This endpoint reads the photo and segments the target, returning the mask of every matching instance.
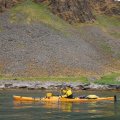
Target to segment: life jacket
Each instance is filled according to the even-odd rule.
[[[62,92],[62,94],[66,94],[67,90],[63,89]]]
[[[63,95],[61,96],[64,98],[72,98],[73,96],[72,90],[70,89],[66,90],[66,93]]]

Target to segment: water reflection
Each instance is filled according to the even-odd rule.
[[[57,109],[61,110],[65,112],[72,112],[73,110],[73,103],[66,103],[52,102],[39,102],[41,103],[37,102],[39,103],[33,102],[25,102],[21,101],[23,102],[19,101],[21,102],[17,101],[13,101],[13,108],[16,109],[33,108],[31,107],[41,107],[47,109]]]
[[[46,109],[46,111],[50,109],[51,110],[55,110],[63,112],[82,113],[80,114],[86,113],[91,114],[92,119],[93,118],[107,116],[113,116],[117,113],[116,112],[114,109],[114,103],[106,103],[108,104],[104,103],[86,103],[82,104],[78,103],[72,103],[68,102],[70,103],[66,102],[68,103],[62,102],[40,102],[36,103],[32,102],[19,102],[15,101],[13,102],[14,108],[15,109],[24,109],[36,107],[37,109],[39,106],[40,110],[42,108]]]
[[[34,106],[33,103],[34,102],[23,102],[13,101],[13,107],[14,109],[18,109],[31,108]]]
[[[109,119],[114,120],[119,120],[120,116],[120,102],[118,99],[118,102],[114,104],[115,103],[108,101],[110,102],[104,101],[106,102],[85,103],[72,103],[48,102],[21,102],[13,101],[12,96],[16,93],[12,92],[7,93],[1,95],[0,98],[0,120],[8,120],[6,119],[13,120],[23,120],[21,119],[30,120],[38,120],[42,119],[47,120],[51,120],[55,119],[59,120],[63,119],[68,120],[70,119],[75,120],[92,120],[90,119],[99,120],[105,120]],[[39,96],[39,94],[40,94],[40,97],[44,95],[44,93],[36,93],[27,91],[28,92],[22,93],[21,92],[21,96]],[[111,91],[109,94],[105,92],[100,96],[107,95],[105,96],[109,96],[111,95]],[[118,98],[119,100],[120,98],[120,94],[117,94]],[[20,94],[18,91],[17,95],[19,95]],[[16,117],[17,115],[17,119]],[[97,95],[97,92],[96,93]]]
[[[42,107],[46,108],[47,109],[52,109],[50,108],[54,109],[58,109],[64,112],[73,112],[73,103],[55,103],[45,102]]]

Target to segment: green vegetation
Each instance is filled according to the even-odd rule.
[[[0,33],[2,30],[2,28],[0,23]]]
[[[97,15],[96,17],[98,24],[99,24],[105,27],[116,26],[120,26],[120,22],[119,17],[115,16],[110,17],[112,16],[102,15]]]
[[[42,4],[37,4],[33,2],[31,1],[33,0],[26,0],[26,1],[22,3],[17,5],[10,10],[11,16],[10,20],[12,24],[13,23],[21,23],[19,22],[30,24],[33,22],[41,22],[54,28],[58,30],[62,31],[66,30],[66,27],[70,25],[58,17],[52,14],[49,10],[48,6],[46,4],[40,3]]]
[[[104,52],[108,53],[112,53],[111,47],[109,45],[105,43],[101,43],[101,47],[104,51]]]
[[[117,81],[116,78],[120,77],[120,73],[110,73],[112,74],[105,75],[101,77],[101,79],[96,81],[95,83],[100,84],[120,84],[120,81]]]
[[[119,32],[113,31],[111,31],[110,34],[115,37],[118,38],[120,38],[120,32],[118,31]]]
[[[120,27],[120,17],[118,16],[114,16],[100,15],[96,15],[97,23],[96,21],[97,25],[98,25],[102,27],[104,31],[108,33],[114,37],[119,38],[120,38],[120,33],[118,27]]]
[[[49,81],[55,81],[60,82],[58,81],[67,82],[75,82],[88,83],[88,82],[87,78],[82,76],[83,77],[66,77],[68,76],[64,77],[7,77],[0,75],[0,80],[19,80],[28,81],[26,80],[35,81],[44,81],[42,82]]]
[[[20,81],[18,80],[27,81],[39,81],[44,82],[48,81],[55,82],[78,82],[85,83],[89,83],[92,82],[88,80],[88,77],[82,76],[75,76],[77,77],[71,76],[60,76],[56,77],[52,76],[44,77],[12,77],[8,76],[0,75],[0,80],[13,80]],[[120,73],[108,73],[110,74],[106,74],[100,77],[100,79],[94,81],[93,83],[97,84],[106,85],[112,84],[113,85],[120,85],[120,79],[119,81],[120,77]]]
[[[0,80],[16,80],[20,81],[18,80],[26,81],[30,80],[31,81],[41,81],[45,82],[46,81],[50,81],[55,82],[53,81],[60,82],[78,82],[85,83],[89,83],[91,82],[87,79],[88,78],[83,76],[79,77],[66,77],[68,76],[61,77],[63,76],[57,77],[6,77],[2,75],[0,75]],[[106,83],[106,85],[110,84],[114,84],[116,85],[120,84],[120,81],[117,80],[118,77],[120,77],[120,73],[111,73],[106,75],[105,75],[101,77],[101,79],[94,81],[94,83],[99,84],[105,85]]]

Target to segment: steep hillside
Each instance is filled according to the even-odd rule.
[[[119,61],[120,57],[120,35],[119,33],[120,29],[120,25],[119,16],[114,16],[110,17],[103,14],[95,14],[95,19],[94,23],[76,23],[72,25],[55,15],[51,13],[50,5],[48,7],[48,0],[47,4],[40,0],[39,4],[32,2],[32,0],[27,0],[19,4],[18,4],[11,9],[4,12],[0,14],[0,74],[7,76],[69,76],[92,75],[101,75],[99,74],[115,71],[120,71],[120,65]]]

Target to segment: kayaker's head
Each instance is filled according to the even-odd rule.
[[[66,86],[66,90],[70,90],[71,88],[71,86]]]

